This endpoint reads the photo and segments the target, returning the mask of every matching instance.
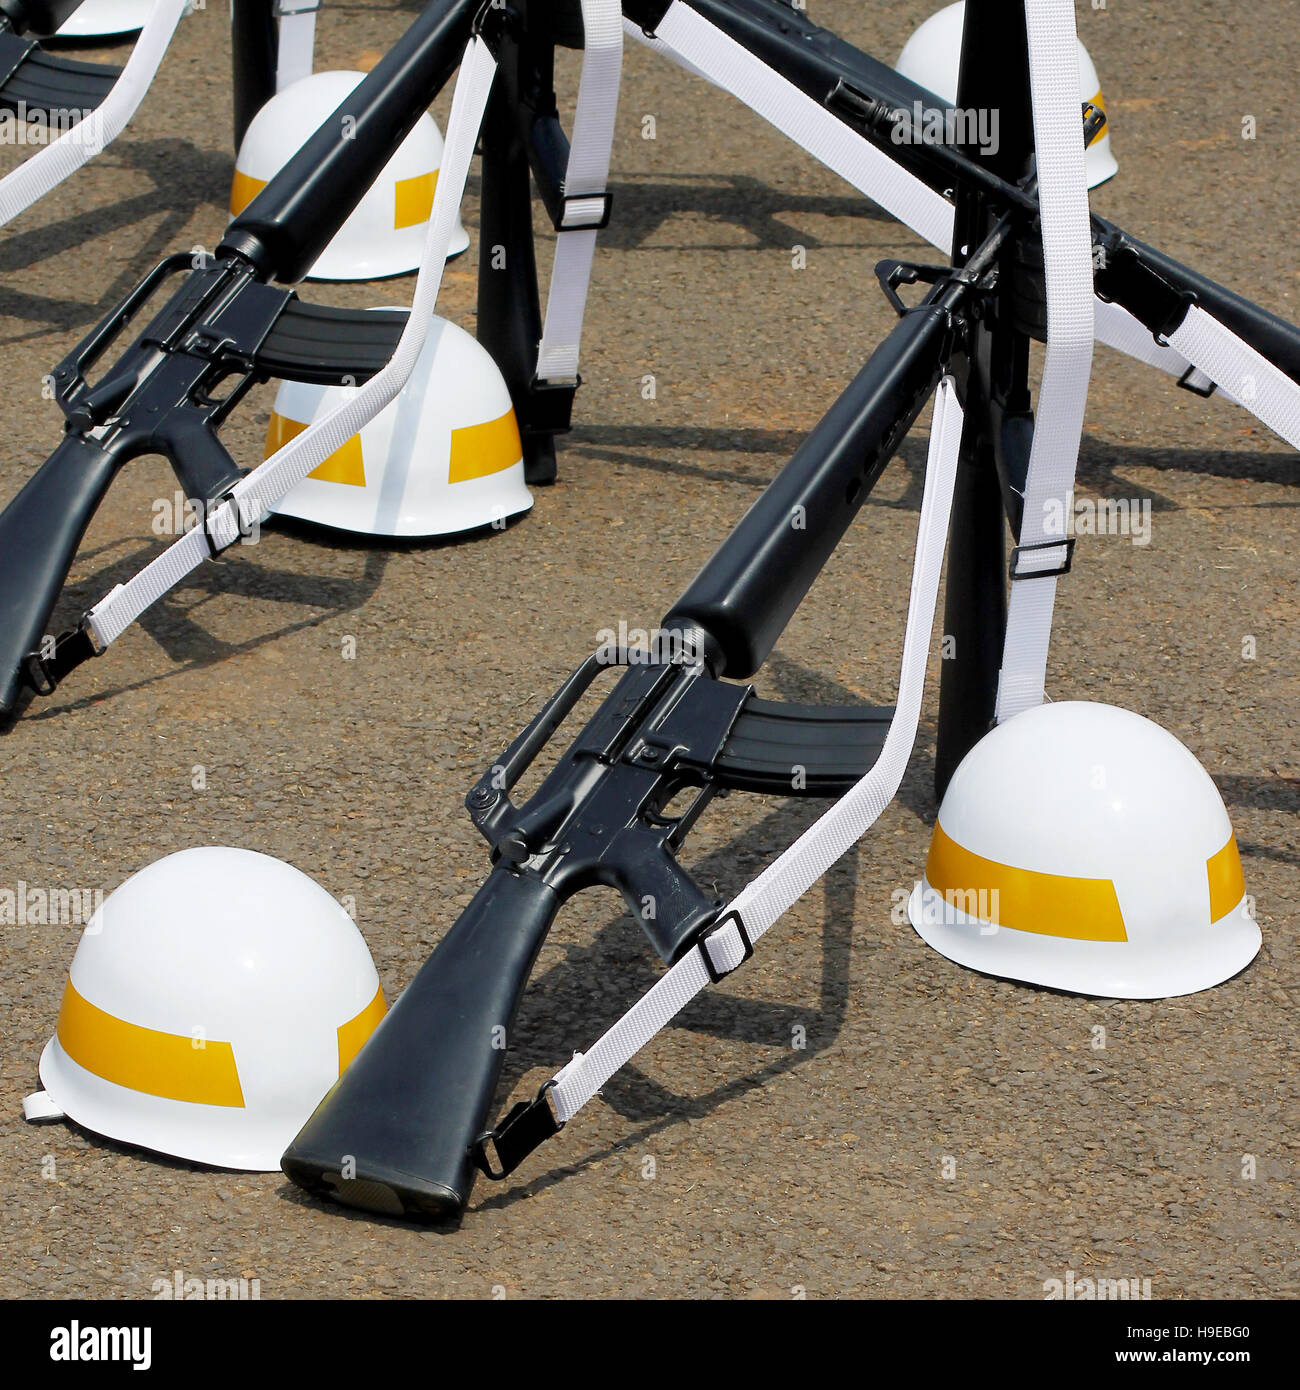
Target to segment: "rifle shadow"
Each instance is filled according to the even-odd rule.
[[[257,559],[262,546],[237,546],[225,553],[225,563],[203,563],[141,615],[138,622],[173,664],[168,670],[133,681],[125,681],[72,700],[47,703],[34,713],[30,707],[21,715],[25,722],[59,716],[247,653],[298,631],[317,627],[363,607],[378,590],[393,553],[475,544],[491,527],[435,538],[402,539],[322,530],[292,519],[276,517],[263,525],[264,536],[288,535],[314,548],[355,552],[362,558],[361,574],[349,577],[278,569]],[[50,625],[52,632],[73,625],[87,608],[117,584],[126,582],[163,551],[163,545],[141,547],[122,554],[123,542],[112,542],[79,555],[79,563],[98,560],[96,571],[66,583]],[[321,610],[312,615],[292,620],[242,641],[230,643],[197,621],[207,603],[229,595]]]
[[[1227,806],[1283,813],[1293,818],[1300,816],[1300,779],[1277,774],[1254,775],[1230,773],[1213,773],[1212,777]],[[1265,859],[1300,869],[1300,852],[1296,848],[1246,839],[1238,832],[1238,845],[1242,857]]]
[[[663,474],[752,487],[757,494],[805,438],[805,431],[767,428],[576,424],[565,446],[581,458]],[[1119,475],[1119,469],[1144,468],[1172,474],[1192,474],[1294,487],[1300,485],[1300,470],[1295,453],[1154,448],[1112,443],[1092,436],[1083,437],[1077,473],[1078,488],[1098,496],[1150,501],[1153,513],[1185,510],[1178,500]],[[868,495],[865,506],[920,513],[928,439],[910,434],[903,442],[884,477],[894,482],[901,468],[905,481],[892,497],[883,488]],[[768,472],[745,464],[751,455],[772,455],[777,466]],[[718,459],[717,463],[698,463],[692,457],[703,453]],[[1271,502],[1269,506],[1297,505],[1289,502]]]
[[[693,238],[684,242],[671,237],[671,220],[684,216],[741,231],[751,237],[751,250],[779,249],[788,252],[797,244],[817,249],[862,247],[860,236],[833,240],[820,236],[807,225],[810,218],[841,218],[890,224],[906,237],[911,235],[887,213],[863,195],[850,191],[840,194],[807,194],[775,186],[745,174],[699,172],[684,174],[625,175],[610,182],[616,214],[601,235],[603,247],[625,251],[648,250],[731,251],[745,250],[732,240],[711,243]]]
[[[176,243],[199,207],[209,204],[225,209],[233,158],[200,149],[186,140],[166,139],[150,141],[121,141],[100,158],[120,168],[149,175],[154,186],[112,204],[74,212],[56,221],[18,232],[7,230],[0,240],[0,315],[38,325],[29,331],[16,331],[0,338],[0,343],[28,343],[97,322],[116,306],[141,277],[143,267],[178,249]],[[23,272],[50,258],[101,242],[116,232],[138,231],[130,254],[96,298],[26,291],[13,281]],[[86,289],[85,279],[79,277],[72,282]]]
[[[336,575],[300,573],[278,569],[249,557],[251,548],[232,551],[240,558],[234,563],[204,564],[142,614],[138,622],[173,663],[167,670],[135,680],[124,681],[69,700],[53,700],[23,715],[24,722],[55,718],[257,649],[299,631],[314,628],[362,607],[378,589],[387,567],[390,548],[365,545],[360,575],[343,578]],[[87,552],[81,559],[99,563],[93,573],[69,583],[61,596],[52,630],[72,625],[86,608],[118,583],[124,583],[162,552],[162,546],[144,546],[123,554],[121,541]],[[309,616],[295,618],[240,642],[225,641],[199,622],[205,605],[228,595],[320,610]]]

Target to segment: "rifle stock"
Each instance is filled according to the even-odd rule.
[[[0,714],[13,708],[22,684],[22,666],[27,654],[40,647],[45,630],[82,536],[121,462],[90,439],[68,434],[0,515]]]
[[[474,1178],[467,1145],[483,1131],[504,1061],[506,1043],[527,978],[561,901],[554,888],[534,877],[499,863],[283,1156],[282,1165],[287,1175],[308,1190],[368,1209],[417,1217],[446,1217],[462,1210]]]

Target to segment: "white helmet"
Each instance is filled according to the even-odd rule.
[[[73,960],[54,1037],[42,1052],[39,1075],[46,1089],[23,1102],[29,1120],[68,1118],[109,1138],[202,1163],[245,1170],[276,1170],[281,1154],[383,1016],[386,1007],[366,944],[343,908],[309,877],[275,858],[236,848],[204,847],[172,854],[139,871],[110,895],[86,928]]]
[[[959,1],[933,15],[916,29],[906,43],[895,66],[897,71],[950,104],[956,103],[965,5]],[[1110,127],[1108,122],[1089,144],[1085,156],[1085,172],[1090,189],[1112,177],[1119,169],[1110,149]],[[1078,41],[1078,67],[1081,99],[1105,113],[1105,106],[1097,71],[1083,44]]]
[[[415,271],[420,263],[443,151],[442,137],[431,116],[425,112],[308,273],[308,278],[344,281],[378,279]],[[277,92],[253,118],[239,148],[230,197],[231,217],[237,216],[366,76],[353,70],[315,73]],[[467,248],[469,240],[457,216],[449,253],[454,256]]]
[[[1137,714],[1098,703],[1068,702],[1041,705],[1012,718],[985,736],[960,763],[941,803],[925,871],[909,902],[909,919],[922,938],[947,958],[982,972],[1076,993],[1118,998],[1156,998],[1199,992],[1244,969],[1260,948],[1261,935],[1247,902],[1237,844],[1218,789],[1194,756],[1172,734]]]
[[[278,514],[351,532],[388,537],[428,537],[466,531],[503,521],[530,509],[534,500],[525,484],[522,445],[508,389],[490,353],[470,335],[448,320],[433,316],[424,348],[401,394],[273,507]],[[318,417],[356,393],[357,387],[328,387],[285,380],[279,388],[267,430],[266,455],[270,455]]]
[[[144,26],[154,5],[154,0],[82,0],[81,4],[56,32],[56,37],[66,39],[119,35],[138,31]]]

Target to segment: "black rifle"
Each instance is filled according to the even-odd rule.
[[[999,151],[888,143],[888,128],[915,98],[933,107],[937,100],[812,25],[778,0],[688,0],[698,9],[937,189],[955,192],[957,258],[948,267],[884,261],[876,271],[901,320],[662,621],[660,649],[645,659],[624,652],[627,670],[524,806],[508,795],[607,662],[597,655],[578,668],[470,792],[466,807],[492,848],[492,869],[483,885],[283,1156],[284,1172],[309,1191],[366,1209],[421,1218],[452,1217],[463,1209],[477,1170],[500,1179],[559,1127],[544,1092],[515,1106],[496,1129],[486,1128],[510,1027],[539,948],[562,902],[593,883],[618,888],[660,956],[668,963],[699,947],[721,910],[678,864],[674,854],[714,793],[732,789],[811,795],[842,794],[874,762],[893,711],[874,707],[816,708],[761,701],[748,685],[944,372],[956,378],[966,417],[951,537],[945,631],[957,633],[962,662],[944,662],[939,738],[939,790],[956,763],[990,725],[1005,618],[1004,526],[1017,530],[1033,425],[1028,386],[1029,343],[1045,326],[1023,6],[999,0],[968,0],[959,91],[962,106],[1001,106],[1003,139]],[[1158,334],[1172,332],[1197,298],[1293,379],[1300,380],[1300,331],[1094,218],[1098,289]],[[623,10],[650,31],[667,6],[657,0],[639,0]],[[921,303],[908,308],[899,290],[917,282],[930,286]],[[670,806],[688,788],[696,793],[680,814]]]
[[[596,882],[619,888],[664,961],[674,961],[694,946],[720,910],[677,863],[674,853],[712,795],[725,788],[826,796],[843,792],[865,771],[882,741],[892,711],[867,707],[815,708],[758,700],[751,686],[719,678],[746,678],[766,655],[934,388],[945,363],[953,366],[968,334],[962,311],[983,284],[946,279],[922,306],[909,311],[665,618],[660,652],[643,663],[630,653],[628,669],[525,806],[513,806],[508,793],[603,667],[594,656],[572,675],[466,798],[472,819],[492,846],[493,867],[488,879],[286,1153],[284,1171],[309,1189],[377,1210],[436,1216],[457,1212],[468,1197],[475,1161],[487,1171],[488,1146],[479,1143],[505,1055],[494,1042],[510,1027],[536,954],[561,904]],[[549,1112],[541,1100],[494,1138],[500,1175],[530,1147],[520,1137],[546,1131]],[[669,803],[685,788],[699,789],[685,812],[668,814]],[[805,508],[806,530],[790,525],[795,507]]]
[[[206,518],[243,474],[216,435],[219,425],[253,384],[276,376],[327,384],[367,380],[389,360],[406,314],[349,312],[301,303],[293,292],[266,282],[300,280],[457,65],[481,0],[438,0],[423,12],[389,53],[232,224],[212,257],[173,255],[161,263],[53,370],[53,391],[66,417],[65,438],[0,515],[0,715],[13,711],[25,689],[45,693],[95,649],[83,624],[52,640],[45,630],[84,531],[117,472],[131,459],[154,452],[168,458],[182,486]],[[179,277],[179,283],[128,348],[92,382],[87,378],[134,320]]]
[[[97,652],[84,621],[54,637],[46,629],[85,529],[121,466],[144,453],[166,456],[200,517],[208,517],[244,473],[219,441],[217,428],[253,384],[275,377],[327,384],[363,382],[387,364],[406,321],[406,311],[362,312],[312,306],[267,283],[300,281],[456,67],[477,19],[498,57],[498,76],[485,121],[480,238],[485,258],[497,244],[508,247],[507,270],[479,277],[479,333],[505,377],[522,433],[528,481],[545,483],[555,476],[554,434],[568,429],[576,383],[538,382],[533,371],[541,321],[531,231],[530,171],[558,226],[568,145],[556,108],[552,71],[555,45],[582,46],[579,0],[497,6],[490,0],[433,0],[386,56],[230,226],[212,258],[196,265],[184,254],[163,261],[53,370],[53,392],[66,417],[65,439],[0,515],[0,719],[14,715],[29,694],[49,694],[70,671]],[[247,124],[254,102],[265,96],[274,54],[267,0],[239,0],[234,15],[242,48],[235,82],[237,124]],[[173,277],[184,277],[136,340],[92,384],[86,376]]]
[[[516,0],[506,9],[474,0],[433,0],[383,60],[234,222],[210,262],[195,266],[185,255],[165,260],[54,369],[54,392],[67,420],[65,439],[0,515],[0,719],[13,714],[29,693],[45,694],[96,649],[84,622],[54,637],[46,629],[85,528],[119,469],[131,458],[155,451],[168,458],[199,516],[208,517],[244,473],[217,438],[217,427],[253,384],[274,376],[330,384],[366,380],[388,361],[405,321],[405,312],[363,313],[312,306],[267,282],[300,280],[457,64],[480,5],[498,58],[498,75],[484,124],[480,242],[482,257],[506,245],[506,271],[480,268],[478,331],[507,381],[522,434],[529,482],[546,482],[555,475],[554,435],[568,429],[576,383],[537,382],[534,372],[540,317],[531,223],[530,174],[554,220],[561,216],[568,143],[559,121],[552,75],[554,48],[582,44],[578,0]],[[1014,525],[1032,425],[1027,384],[1027,336],[1041,336],[1041,266],[1034,268],[1033,193],[1021,187],[1029,145],[1006,137],[998,154],[889,141],[895,115],[919,100],[928,111],[940,100],[812,23],[782,0],[689,0],[700,12],[940,192],[957,188],[964,244],[974,244],[989,227],[989,209],[1006,203],[1024,213],[1031,231],[1019,234],[1015,280],[1024,287],[1013,323],[981,339],[978,417],[987,428],[971,441],[959,486],[950,596],[946,630],[957,636],[957,659],[945,663],[939,761],[941,781],[988,724],[1004,606],[1001,531],[993,524],[1004,504]],[[1300,378],[1300,335],[1292,326],[1095,218],[1095,239],[1109,254],[1098,285],[1155,330],[1172,328],[1194,297],[1291,376]],[[985,76],[963,67],[964,102],[1008,107],[1002,83],[1005,26],[992,22],[972,29],[970,45],[990,60]],[[185,278],[132,344],[92,383],[86,377],[172,277]],[[265,0],[241,0],[235,12],[258,64],[265,58]],[[662,0],[625,0],[624,13],[649,30],[667,7]],[[43,27],[63,22],[70,0],[27,0]],[[991,20],[1006,20],[1004,0],[985,0]],[[245,73],[245,102],[257,84]]]

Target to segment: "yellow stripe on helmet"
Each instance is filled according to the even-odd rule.
[[[143,1093],[180,1101],[241,1108],[244,1101],[231,1043],[168,1033],[132,1024],[102,1010],[82,997],[69,979],[57,1022],[56,1033],[64,1052],[80,1066],[107,1081]]]
[[[1095,95],[1086,103],[1094,107],[1104,116],[1106,115],[1105,103],[1102,91],[1099,89]],[[1104,122],[1100,128],[1094,133],[1088,143],[1089,148],[1100,140],[1108,131],[1108,123]]]
[[[1226,844],[1207,861],[1207,872],[1210,902],[1210,922],[1216,922],[1239,904],[1245,892],[1244,877],[1235,835],[1230,835]]]
[[[360,434],[350,437],[307,476],[316,480],[365,487],[364,461]],[[306,428],[306,424],[272,411],[268,424],[264,455],[268,457],[293,439]]]
[[[451,430],[449,482],[456,483],[503,471],[522,460],[522,447],[520,435],[513,409],[509,409],[500,418],[477,425]]]
[[[1119,941],[1128,940],[1114,884],[1111,880],[1064,876],[1017,868],[984,858],[960,846],[936,823],[926,867],[928,885],[960,908],[963,900],[978,903],[990,913],[986,920],[1021,931],[1080,940]]]
[[[427,221],[430,217],[438,178],[438,171],[395,181],[395,204],[394,229],[398,230]]]
[[[268,180],[258,179],[241,171],[236,169],[232,182],[229,208],[231,216],[238,216],[267,185]]]
[[[337,1030],[338,1042],[339,1072],[340,1077],[387,1012],[381,986],[367,1006],[351,1020],[339,1026]]]

